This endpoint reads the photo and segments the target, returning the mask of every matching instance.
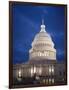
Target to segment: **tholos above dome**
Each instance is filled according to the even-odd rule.
[[[31,60],[35,59],[33,60],[40,60],[38,59],[42,60],[41,59],[49,60],[47,59],[52,60],[56,60],[56,49],[54,48],[54,44],[52,40],[50,35],[46,32],[44,23],[42,23],[40,32],[37,34],[36,35],[32,43],[32,47],[29,51],[29,59]]]

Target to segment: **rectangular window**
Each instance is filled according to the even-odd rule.
[[[48,84],[48,79],[46,79],[46,84]]]
[[[54,75],[54,66],[52,64],[52,75]]]
[[[50,64],[49,69],[49,75],[51,75],[51,70],[52,72],[51,66]]]
[[[54,77],[52,80],[52,84],[54,84]]]
[[[49,78],[49,84],[51,84],[51,78]]]

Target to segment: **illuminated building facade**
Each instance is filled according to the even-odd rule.
[[[46,29],[45,25],[44,24],[44,20],[42,20],[41,30],[40,31],[35,37],[33,41],[31,46],[33,47],[29,50],[29,61],[27,63],[17,64],[13,66],[13,72],[14,84],[16,80],[17,81],[24,83],[23,84],[27,84],[28,82],[28,84],[35,83],[48,85],[59,84],[65,84],[66,80],[66,76],[65,71],[66,70],[65,65],[64,63],[59,63],[57,62],[56,53],[56,49],[54,47],[54,42],[52,40],[51,36],[47,33],[45,29]],[[27,83],[24,82],[26,81],[23,80],[27,79]]]

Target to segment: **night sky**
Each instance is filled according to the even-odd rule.
[[[13,8],[13,64],[27,62],[29,58],[29,49],[31,48],[31,44],[36,34],[40,31],[40,27],[42,20],[42,18],[44,18],[44,22],[46,26],[46,31],[51,35],[52,39],[55,44],[55,47],[57,51],[57,59],[59,62],[64,61],[64,36],[65,32],[64,34],[65,24],[64,25],[65,21],[65,6],[40,6],[26,5],[20,4],[22,5],[18,4],[14,4],[12,8]]]

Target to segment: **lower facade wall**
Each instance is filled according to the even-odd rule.
[[[65,68],[66,67],[62,64],[58,65],[60,64],[36,64],[38,65],[32,64],[34,65],[25,65],[15,66],[13,70],[13,75],[14,81],[16,78],[18,82],[19,81],[23,78],[34,78],[34,79],[39,81],[40,83],[51,84],[56,84],[65,83],[66,81]]]

